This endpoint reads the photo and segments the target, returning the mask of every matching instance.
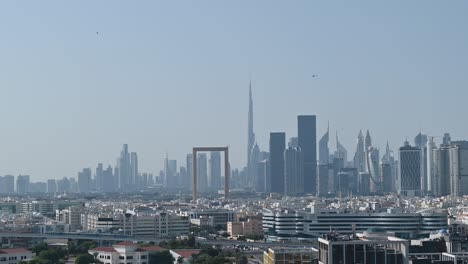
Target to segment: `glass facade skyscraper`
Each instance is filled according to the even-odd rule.
[[[286,142],[286,137],[285,133],[281,132],[271,132],[270,135],[270,141],[269,145],[270,155],[270,182],[271,186],[270,191],[274,193],[279,193],[284,194],[284,171],[285,173],[284,164],[284,154]]]
[[[304,192],[309,193],[316,194],[317,165],[317,153],[316,130],[316,115],[299,115],[298,118],[298,140],[299,148],[302,150],[304,163],[303,167],[304,179]]]

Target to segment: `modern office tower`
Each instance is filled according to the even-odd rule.
[[[247,164],[246,166],[248,174],[249,182],[253,182],[256,177],[255,178],[256,173],[256,169],[255,166],[258,161],[259,160],[252,160],[252,153],[254,149],[255,141],[254,125],[253,114],[253,100],[252,93],[251,80],[249,83],[249,101],[248,122],[248,129],[247,156]]]
[[[104,181],[103,174],[104,168],[103,170],[103,165],[102,163],[98,163],[98,166],[96,167],[94,181],[95,179],[95,186],[94,186],[97,191],[102,191],[104,187],[105,183]]]
[[[16,189],[17,193],[22,194],[28,193],[29,191],[30,180],[30,176],[28,175],[19,175],[17,178]]]
[[[418,133],[414,140],[415,146],[419,148],[421,152],[421,193],[426,195],[427,191],[427,185],[428,181],[427,176],[427,145],[428,139],[427,135],[422,134]]]
[[[450,164],[450,190],[451,196],[456,197],[462,196],[468,194],[468,141],[451,141],[450,144],[449,154]]]
[[[12,175],[6,175],[2,177],[0,175],[0,193],[5,194],[12,194],[15,192],[14,185],[14,176]]]
[[[349,185],[349,175],[347,172],[341,171],[337,174],[338,183],[337,194],[338,192],[338,197],[343,197],[348,196],[350,192]]]
[[[400,168],[399,172],[400,174],[400,184],[399,193],[405,196],[412,197],[421,195],[421,152],[419,148],[410,146],[409,142],[405,140],[404,146],[399,148],[400,162]]]
[[[391,188],[389,192],[393,192],[397,189],[396,187],[397,185],[396,180],[397,182],[398,172],[397,174],[398,168],[397,161],[395,161],[394,153],[390,149],[388,141],[387,141],[385,153],[382,158],[382,160],[381,160],[383,164],[389,164],[390,166],[391,173],[390,184]],[[382,177],[383,179],[383,174]]]
[[[434,188],[435,186],[434,177],[435,172],[434,171],[434,160],[433,155],[435,148],[436,150],[436,145],[434,141],[434,137],[430,137],[428,141],[427,140],[426,153],[426,163],[427,169],[426,167],[427,177],[427,185],[426,187],[427,193],[434,194]]]
[[[439,148],[433,150],[434,177],[434,194],[438,197],[442,196],[446,196],[450,194],[450,165],[449,150],[450,146],[442,144]]]
[[[116,190],[120,190],[120,175],[119,168],[117,165],[115,168],[114,166],[114,171],[113,176],[114,174],[113,181],[113,189]]]
[[[91,169],[89,168],[85,168],[80,172],[78,174],[78,191],[81,193],[88,193],[91,191],[92,173]]]
[[[188,186],[187,184],[190,180],[187,175],[187,170],[184,166],[180,166],[179,169],[179,180],[180,178],[179,188],[184,189],[182,190],[187,190]]]
[[[372,145],[372,140],[368,129],[366,134],[365,141],[365,158],[366,168],[366,172],[369,172],[369,159],[368,161],[369,153],[369,149]]]
[[[101,187],[101,191],[108,193],[113,192],[115,191],[115,187],[114,182],[115,178],[113,172],[113,170],[111,166],[108,166],[107,169],[102,172],[102,181],[103,183]]]
[[[382,192],[382,185],[381,187],[382,182],[380,173],[379,162],[380,162],[379,151],[375,148],[371,146],[368,150],[368,167],[371,178],[371,182],[370,189],[371,193],[377,193],[377,194]]]
[[[247,186],[257,188],[256,183],[257,185],[258,177],[258,163],[262,160],[260,148],[259,147],[256,143],[253,147],[250,158],[249,171],[250,169],[249,175],[247,181]],[[221,183],[219,183],[220,188],[221,187]]]
[[[371,177],[369,173],[362,172],[360,173],[359,174],[359,194],[362,195],[369,195],[370,193],[370,187],[371,181],[370,177]]]
[[[451,138],[449,133],[444,133],[443,140],[443,145],[449,145],[451,141]]]
[[[198,169],[197,176],[197,189],[199,193],[204,193],[208,192],[208,185],[207,180],[208,174],[207,176],[208,171],[207,166],[207,154],[205,153],[198,153],[197,158],[197,171]]]
[[[193,155],[191,154],[187,154],[186,159],[187,177],[189,179],[186,185],[187,189],[191,191],[193,188],[193,176],[192,172],[193,168]]]
[[[139,174],[138,163],[138,157],[136,152],[131,152],[130,157],[130,182],[131,186],[130,187],[131,189],[135,189],[136,184],[136,180]]]
[[[332,161],[334,162],[330,165],[333,171],[333,177],[331,178],[331,182],[329,182],[331,189],[333,193],[337,194],[339,189],[339,181],[338,174],[344,167],[344,160],[341,158],[334,158]]]
[[[207,179],[208,187],[208,191],[212,192],[216,192],[220,189],[221,185],[221,156],[220,152],[211,152],[210,155],[209,165],[208,180]]]
[[[57,183],[55,179],[51,179],[47,180],[47,193],[51,194],[55,194],[57,191]]]
[[[126,192],[130,191],[129,186],[131,186],[131,166],[130,155],[128,151],[128,145],[124,144],[122,148],[122,150],[120,156],[117,161],[118,174],[119,184],[119,190]]]
[[[78,193],[79,191],[79,187],[78,183],[75,178],[71,177],[69,180],[70,184],[70,193]]]
[[[410,241],[390,236],[376,227],[356,236],[330,234],[319,239],[319,258],[318,263],[323,264],[333,264],[337,263],[344,264],[354,264],[358,263],[375,264],[408,264],[410,259],[409,255]]]
[[[164,178],[166,183],[165,187],[174,188],[178,188],[179,186],[177,168],[177,161],[175,160],[171,160],[166,156],[165,160],[164,173]]]
[[[270,155],[269,166],[270,164],[270,176],[271,174],[270,181],[271,187],[270,191],[273,193],[277,193],[284,194],[284,156],[286,135],[282,132],[271,132],[270,135],[269,149]]]
[[[271,192],[271,181],[270,166],[269,161],[268,159],[264,159],[264,160],[258,163],[258,182],[259,180],[257,191],[263,193],[267,193]]]
[[[304,193],[304,185],[303,162],[303,154],[300,148],[289,147],[285,150],[284,155],[285,168],[284,175],[284,194],[287,196],[298,196]]]
[[[316,194],[317,154],[316,126],[316,115],[299,115],[298,118],[298,144],[303,153],[304,161],[304,167],[303,171],[304,175],[304,189],[305,193]]]
[[[381,163],[380,166],[380,173],[382,180],[382,188],[384,193],[388,193],[393,192],[392,181],[392,174],[391,165],[387,163]]]
[[[327,164],[325,165],[324,163],[323,165],[319,164],[318,166],[318,170],[317,189],[317,196],[321,196],[322,197],[327,195],[328,193],[329,187],[328,189],[329,175],[329,165]]]
[[[329,141],[329,127],[328,125],[326,133],[322,136],[319,142],[319,157],[318,164],[321,165],[328,165],[329,163],[329,145],[328,147]]]
[[[348,153],[346,149],[340,142],[338,138],[338,132],[336,135],[336,148],[335,157],[340,158],[342,158],[345,166],[347,166],[348,161],[347,157]]]
[[[348,188],[347,193],[350,194],[357,194],[359,190],[359,174],[357,168],[347,167],[342,169],[339,171],[347,174]]]
[[[356,152],[355,153],[353,161],[354,161],[354,167],[358,169],[359,172],[365,172],[366,170],[366,156],[364,146],[364,138],[361,130],[360,129],[359,134],[357,140]]]

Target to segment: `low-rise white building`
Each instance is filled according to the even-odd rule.
[[[0,249],[0,264],[17,264],[21,262],[22,261],[24,261],[32,259],[35,255],[34,253],[30,251],[23,248],[15,248],[11,249]]]
[[[129,264],[149,264],[149,252],[146,250],[139,247],[138,245],[131,242],[122,242],[110,247],[100,247],[87,251],[92,255],[96,257],[100,261],[105,264],[118,264],[122,263]]]

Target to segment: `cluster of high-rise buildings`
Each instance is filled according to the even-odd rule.
[[[271,132],[269,136],[269,151],[262,151],[257,143],[254,131],[254,123],[252,90],[250,85],[249,92],[249,103],[247,141],[247,159],[246,166],[240,169],[232,169],[228,184],[233,189],[244,189],[264,193],[275,193],[288,196],[314,195],[321,196],[378,195],[388,193],[396,193],[406,196],[419,196],[428,195],[443,196],[447,195],[458,196],[468,194],[468,141],[452,141],[448,132],[443,136],[441,144],[436,146],[436,136],[428,136],[420,133],[415,137],[413,146],[406,140],[399,149],[397,155],[391,150],[388,143],[383,153],[374,145],[369,130],[365,135],[359,130],[355,152],[352,158],[336,134],[336,148],[332,152],[329,147],[330,135],[329,127],[321,138],[317,141],[317,117],[313,115],[297,115],[297,134],[288,139],[285,132]],[[29,176],[21,175],[16,178],[11,175],[0,177],[0,193],[6,194],[13,193],[43,193],[134,192],[153,186],[171,190],[191,191],[193,183],[193,154],[187,155],[185,164],[178,166],[178,162],[166,156],[162,170],[155,177],[150,173],[139,173],[137,152],[129,152],[128,145],[124,144],[114,167],[99,164],[94,171],[90,168],[85,168],[74,178],[50,179],[45,182],[31,182]],[[196,158],[197,164],[197,189],[199,193],[218,193],[222,188],[225,176],[221,161],[222,153],[214,151],[207,153],[198,153]]]
[[[12,175],[0,176],[0,194],[8,194],[47,193],[51,194],[64,193],[117,192],[133,192],[154,185],[156,180],[151,173],[140,173],[138,169],[138,157],[136,152],[128,152],[128,144],[124,144],[122,150],[114,168],[109,165],[106,169],[101,162],[98,164],[94,172],[91,168],[84,168],[78,173],[77,177],[64,177],[61,179],[49,179],[45,182],[32,182],[29,175],[20,175],[16,177],[16,187],[15,184],[15,176]]]

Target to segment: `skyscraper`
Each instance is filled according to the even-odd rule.
[[[451,141],[449,150],[450,168],[450,191],[452,196],[455,197],[463,196],[468,194],[468,141]]]
[[[366,159],[364,147],[364,139],[361,129],[358,136],[356,150],[354,158],[354,164],[355,168],[357,168],[359,172],[365,172],[366,170]]]
[[[384,193],[388,193],[393,191],[392,182],[392,174],[391,165],[388,163],[381,163],[380,166],[380,170],[382,181],[382,190]]]
[[[422,134],[418,133],[414,140],[415,146],[419,148],[421,152],[421,191],[424,195],[427,191],[428,178],[427,169],[427,145],[428,139],[427,135]]]
[[[316,194],[317,164],[317,153],[316,130],[316,115],[299,115],[298,118],[298,143],[299,147],[302,151],[304,160],[304,167],[303,171],[304,175],[304,192],[307,193]]]
[[[257,172],[256,165],[258,161],[259,160],[252,160],[252,153],[254,150],[255,141],[255,137],[253,123],[253,102],[252,91],[251,82],[250,80],[249,87],[249,100],[248,123],[248,132],[247,155],[247,176],[248,180],[247,181],[252,184],[255,181]]]
[[[131,152],[130,157],[130,185],[129,187],[133,190],[135,190],[137,179],[139,174],[138,167],[138,157],[136,152]]]
[[[184,184],[184,187],[185,185],[187,189],[191,191],[193,187],[193,176],[192,172],[193,168],[193,155],[191,154],[187,154],[186,158],[186,162],[187,176],[188,180],[187,184]]]
[[[258,179],[259,177],[258,170],[259,162],[262,160],[261,153],[259,146],[255,143],[252,150],[250,158],[250,171],[251,171],[248,182],[248,187],[253,187],[257,188]]]
[[[78,188],[80,193],[89,193],[91,190],[92,172],[90,168],[85,168],[80,172],[78,174]]]
[[[17,193],[22,194],[28,193],[29,191],[30,180],[30,176],[28,175],[19,175],[17,178]]]
[[[344,159],[343,160],[344,165],[347,166],[348,159],[347,158],[347,151],[345,147],[341,144],[338,137],[338,133],[336,133],[336,145],[337,151],[336,149],[335,157],[340,158]]]
[[[285,166],[284,185],[285,190],[284,194],[288,196],[297,196],[304,193],[304,186],[303,163],[303,156],[302,152],[300,148],[289,147],[285,150],[284,155]]]
[[[208,187],[207,178],[208,177],[207,172],[208,174],[207,167],[207,157],[206,153],[198,153],[197,158],[197,189],[199,193],[205,193],[208,191]]]
[[[57,191],[57,184],[55,179],[51,179],[47,180],[47,193],[52,194],[56,193]]]
[[[384,178],[388,175],[381,174],[382,178],[384,182],[383,184],[384,186],[384,192],[393,192],[397,189],[396,186],[397,174],[398,168],[397,161],[395,161],[394,153],[390,149],[388,141],[387,142],[385,152],[382,158],[382,165],[389,165],[390,171],[390,178]],[[388,170],[388,168],[384,169]],[[384,172],[388,173],[388,171]]]
[[[216,152],[214,151],[210,153],[209,167],[208,180],[208,190],[211,192],[216,192],[220,189],[221,185],[221,156],[220,152]]]
[[[427,178],[427,185],[426,189],[428,193],[434,194],[434,185],[435,187],[434,176],[435,172],[434,171],[434,157],[433,159],[434,150],[436,149],[436,145],[434,141],[434,137],[430,137],[428,141],[427,140],[426,153],[427,153],[426,158],[426,162],[427,170],[426,168]]]
[[[368,129],[366,134],[365,141],[365,146],[364,150],[365,152],[365,156],[366,172],[369,172],[369,158],[368,160],[369,154],[369,149],[372,145],[372,140]]]
[[[328,125],[326,133],[323,135],[319,142],[319,165],[328,165],[329,161],[329,145],[328,147],[329,139],[329,127]]]
[[[0,193],[5,194],[13,194],[15,190],[14,187],[14,176],[12,175],[5,175],[4,177],[0,176]]]
[[[371,177],[370,188],[371,193],[376,193],[378,194],[382,192],[382,188],[381,183],[382,183],[380,174],[379,161],[380,163],[379,151],[375,148],[371,146],[368,150],[368,159],[369,173]]]
[[[399,148],[400,162],[400,184],[399,193],[406,196],[412,197],[421,195],[421,152],[419,148],[410,146],[409,142],[405,140],[404,146]]]
[[[433,150],[434,179],[434,194],[437,196],[445,196],[450,194],[450,165],[449,150],[450,146],[447,144],[443,144],[438,148]]]
[[[264,193],[268,193],[272,190],[270,190],[271,186],[270,181],[271,180],[270,169],[269,159],[265,159],[258,163],[258,173],[259,177],[258,180],[259,182],[257,186],[257,191],[260,192]]]
[[[106,170],[103,171],[102,179],[103,185],[102,183],[101,189],[102,191],[107,193],[116,191],[115,190],[114,187],[114,177],[113,170],[111,166],[108,166]]]
[[[57,192],[60,193],[69,193],[71,189],[71,185],[70,181],[67,177],[63,177],[63,178],[57,181]]]
[[[103,165],[102,163],[98,163],[98,165],[96,169],[95,176],[95,187],[97,191],[102,191],[105,183],[104,184],[103,173]]]
[[[131,185],[131,170],[130,159],[130,155],[128,151],[128,145],[124,144],[119,158],[118,158],[117,162],[119,185],[119,190],[127,192],[130,191],[128,187]]]
[[[279,193],[284,194],[284,154],[286,141],[286,137],[285,133],[281,132],[271,132],[270,135],[270,141],[269,145],[270,155],[270,163],[269,161],[270,169],[270,179],[271,192],[275,193]]]

